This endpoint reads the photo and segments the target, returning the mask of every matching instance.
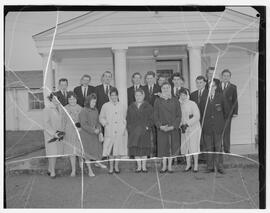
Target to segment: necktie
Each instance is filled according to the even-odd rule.
[[[179,91],[179,88],[176,88],[175,92],[175,96],[177,96]]]
[[[150,88],[149,93],[151,97],[153,93],[153,89],[151,85]]]
[[[85,86],[84,91],[83,97],[85,98],[86,96],[86,88]]]
[[[107,85],[106,87],[106,93],[107,97],[109,93],[109,89]]]
[[[200,103],[201,95],[201,90],[199,90],[198,93],[198,103]]]

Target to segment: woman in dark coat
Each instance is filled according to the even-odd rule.
[[[157,128],[157,135],[158,153],[158,157],[163,157],[163,166],[160,172],[163,173],[167,171],[172,173],[172,156],[178,155],[180,151],[179,125],[181,120],[181,111],[180,104],[177,98],[171,96],[171,85],[167,82],[162,85],[161,90],[162,92],[159,98],[155,100],[154,107],[154,121]],[[167,158],[168,160],[168,171],[167,168]]]
[[[83,157],[86,161],[88,168],[89,172],[89,176],[95,176],[93,172],[92,171],[89,160],[100,160],[102,157],[102,144],[100,140],[99,139],[102,133],[101,132],[101,126],[99,122],[99,118],[98,111],[96,108],[96,104],[97,98],[95,94],[90,94],[90,95],[86,97],[84,105],[86,105],[84,107],[81,111],[79,115],[79,122],[81,127],[80,131],[80,135],[82,143],[83,149]],[[104,168],[105,167],[106,169],[106,166],[102,164],[98,163],[100,167]]]
[[[147,156],[151,155],[151,128],[153,125],[153,107],[149,103],[144,101],[145,95],[143,89],[137,89],[135,92],[135,99],[136,101],[131,104],[128,109],[127,114],[127,119],[128,141],[128,148],[129,156],[135,156],[135,159],[137,159],[137,167],[136,172],[147,172],[146,163]],[[146,160],[140,160],[144,158]]]

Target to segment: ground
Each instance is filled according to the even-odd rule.
[[[83,183],[80,174],[76,177],[62,176],[55,179],[51,179],[47,176],[38,174],[28,174],[10,175],[6,177],[6,208],[15,208],[87,208],[248,208],[258,208],[259,204],[259,194],[258,167],[228,168],[225,175],[213,173],[203,173],[204,165],[200,165],[200,169],[199,173],[188,172],[183,174],[184,165],[178,165],[174,174],[160,174],[156,172],[159,168],[154,167],[147,173],[135,173],[131,171],[123,171],[118,175],[109,175],[105,169],[95,168],[96,177],[90,177],[84,174]]]

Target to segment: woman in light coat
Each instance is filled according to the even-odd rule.
[[[198,172],[198,155],[200,151],[200,141],[201,133],[200,116],[200,112],[198,107],[196,103],[188,99],[188,91],[183,88],[179,90],[179,99],[181,107],[182,113],[182,117],[180,125],[181,133],[181,154],[185,154],[186,156],[186,160],[187,164],[185,170],[183,171],[189,171],[191,168],[191,154],[193,154],[194,164],[194,172]]]
[[[109,174],[112,174],[115,170],[115,174],[120,172],[118,165],[119,162],[117,160],[112,160],[120,157],[121,156],[127,156],[127,141],[126,118],[126,108],[119,102],[118,97],[118,91],[116,88],[112,88],[109,93],[110,95],[110,101],[106,103],[102,106],[99,118],[100,123],[104,126],[104,137],[103,152],[103,156],[105,157],[109,156],[110,160],[110,165]],[[115,161],[115,165],[114,162]]]
[[[62,130],[61,121],[62,110],[59,102],[55,94],[51,93],[48,97],[49,101],[48,105],[44,108],[43,114],[44,118],[44,133],[46,157],[48,157],[48,163],[49,161],[48,170],[48,174],[51,178],[55,178],[56,177],[55,170],[56,158],[64,154],[63,145],[63,141],[59,141],[57,131],[61,131]],[[48,142],[53,139],[54,141],[52,142]]]

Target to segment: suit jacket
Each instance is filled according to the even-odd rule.
[[[74,89],[74,93],[76,94],[77,98],[77,104],[78,104],[82,107],[84,107],[84,103],[85,97],[84,98],[81,86],[76,87]],[[91,93],[95,93],[95,87],[88,85],[87,93],[86,96],[90,95]]]
[[[206,109],[204,121],[202,124],[203,132],[205,134],[212,134],[213,130],[216,134],[222,134],[223,130],[224,130],[225,120],[227,118],[229,109],[224,97],[223,94],[215,92],[215,95],[212,101],[209,99],[206,106]]]
[[[197,105],[200,111],[200,120],[202,121],[203,116],[206,103],[208,94],[209,89],[208,91],[205,87],[202,93],[200,98],[200,102],[199,103],[198,90],[195,91],[191,93],[190,98],[190,100],[194,101]]]
[[[96,106],[98,110],[99,114],[104,103],[108,102],[109,101],[109,97],[106,94],[104,90],[104,88],[103,84],[96,86],[95,90],[96,92],[97,98],[97,102]],[[110,86],[110,90],[112,88],[111,84]]]
[[[216,87],[216,92],[222,93],[221,84],[220,80],[216,78],[212,79],[216,82],[217,89]],[[208,89],[209,89],[209,85],[210,85],[208,81],[208,78],[207,81],[205,88]]]
[[[61,91],[62,90],[60,90],[55,93],[55,94],[59,101],[63,106],[66,106],[68,104],[68,100],[66,96],[65,98],[64,96]],[[67,96],[69,92],[70,91],[67,91]]]
[[[154,105],[154,103],[156,99],[159,96],[155,95],[155,94],[161,92],[161,88],[156,84],[154,84],[153,90],[153,94],[151,95],[150,95],[148,87],[148,85],[145,85],[141,88],[144,90],[145,94],[145,98],[144,100],[151,104],[153,107]]]
[[[176,97],[176,95],[174,93],[174,85],[172,83],[171,88],[171,93],[173,97]],[[190,92],[189,89],[185,88],[183,89],[186,89],[188,92],[189,97],[190,96]],[[181,86],[181,88],[182,88],[182,87]],[[179,97],[177,97],[177,98],[178,98]]]
[[[127,89],[128,101],[128,106],[135,101],[135,93],[134,86],[132,86]],[[139,88],[142,88],[142,85],[140,85]]]
[[[229,82],[227,86],[223,91],[223,94],[227,103],[228,103],[229,109],[229,117],[231,117],[238,114],[238,102],[237,93],[237,89],[236,85],[233,84]]]

